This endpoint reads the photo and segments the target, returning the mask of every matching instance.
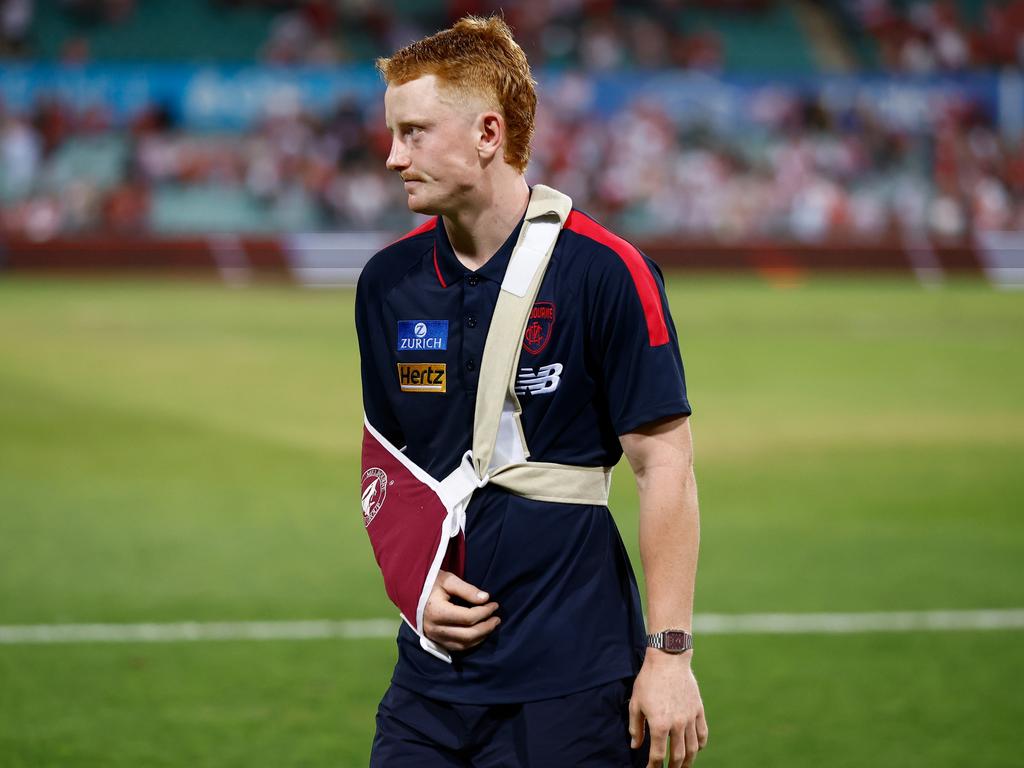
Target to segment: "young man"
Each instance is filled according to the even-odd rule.
[[[613,467],[624,451],[637,477],[640,500],[640,543],[649,603],[647,642],[635,578],[608,507],[531,500],[489,485],[476,492],[466,514],[464,578],[442,569],[423,608],[423,635],[452,653],[451,664],[424,651],[414,630],[403,624],[398,637],[399,656],[390,687],[379,706],[372,766],[636,766],[689,765],[708,738],[703,706],[690,664],[689,635],[698,544],[698,515],[683,368],[659,270],[632,246],[574,209],[560,231],[523,339],[515,388],[530,460],[589,467]],[[377,64],[386,82],[385,113],[393,139],[387,167],[402,176],[410,209],[433,218],[372,258],[359,278],[356,307],[365,411],[376,430],[434,478],[447,476],[470,446],[481,361],[494,307],[532,193],[524,178],[537,98],[528,63],[503,20],[466,17],[452,27],[408,46]],[[410,371],[430,371],[427,385]]]

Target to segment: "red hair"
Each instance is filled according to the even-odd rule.
[[[537,99],[534,80],[524,52],[514,39],[511,30],[502,18],[495,16],[485,18],[467,15],[450,28],[407,45],[390,57],[378,58],[376,65],[386,83],[399,85],[427,75],[434,75],[449,88],[467,94],[479,95],[499,109],[505,120],[507,134],[504,149],[504,160],[521,173],[525,172],[530,156],[530,143],[534,130]]]

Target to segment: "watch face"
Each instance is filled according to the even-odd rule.
[[[681,652],[689,649],[688,637],[687,633],[680,631],[666,631],[664,634],[664,650],[671,652]]]

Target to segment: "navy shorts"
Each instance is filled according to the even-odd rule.
[[[631,750],[628,729],[628,703],[633,679],[616,681],[567,696],[525,703],[482,706],[442,702],[392,684],[380,703],[376,719],[376,730],[370,761],[370,768],[564,768],[568,766],[591,766],[603,768],[628,768],[647,765],[648,741],[639,750]]]

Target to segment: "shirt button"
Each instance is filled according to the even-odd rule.
[[[477,319],[471,315],[466,317],[466,325],[471,328],[477,327]]]
[[[479,282],[479,278],[475,275],[470,275],[467,280],[469,286],[473,287],[477,286]]]
[[[470,359],[466,361],[465,366],[468,371],[474,371],[476,366],[474,359]]]

